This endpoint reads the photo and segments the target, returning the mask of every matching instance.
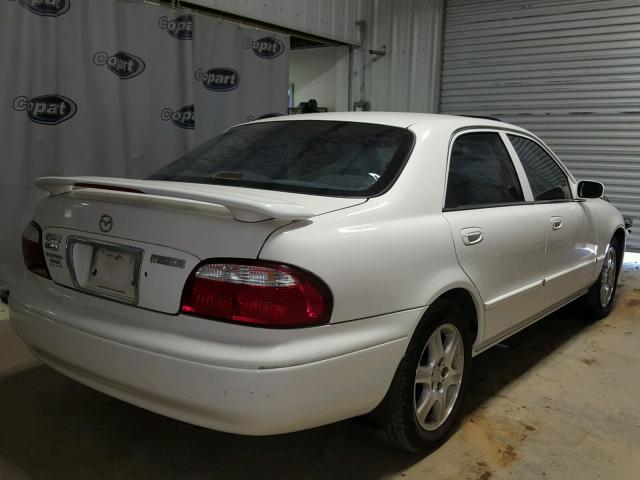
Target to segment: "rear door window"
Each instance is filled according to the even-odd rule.
[[[451,209],[519,203],[524,201],[523,192],[515,168],[508,152],[499,134],[494,132],[473,132],[458,136],[454,141],[451,150],[445,208]]]
[[[533,195],[535,201],[548,201],[568,199],[572,198],[571,192],[568,180],[566,175],[552,157],[540,146],[535,142],[525,137],[514,135],[508,135],[510,141],[514,147],[526,173]]]

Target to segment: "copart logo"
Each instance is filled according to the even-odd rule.
[[[228,91],[236,89],[239,85],[240,79],[237,71],[230,68],[214,68],[205,72],[201,69],[196,69],[195,76],[196,81],[201,81],[204,87],[212,91]]]
[[[252,49],[255,54],[260,58],[271,59],[275,58],[282,54],[285,48],[283,42],[273,37],[264,37],[259,39],[247,38],[244,39],[243,45],[245,49]]]
[[[180,128],[187,129],[195,129],[195,119],[194,106],[192,103],[191,105],[187,105],[177,110],[174,110],[170,108],[164,108],[161,112],[161,119],[164,121],[171,121],[172,124]]]
[[[193,36],[193,20],[192,15],[188,14],[186,15],[182,15],[172,20],[165,16],[160,17],[158,23],[160,28],[167,31],[171,37],[181,40],[192,40]]]
[[[56,94],[50,94],[31,98],[24,96],[19,96],[13,99],[13,109],[17,111],[26,111],[30,120],[36,123],[48,125],[57,125],[73,117],[77,111],[77,106],[74,101],[66,97]]]
[[[94,55],[93,62],[96,66],[106,66],[121,79],[129,79],[139,75],[145,70],[145,62],[140,58],[132,54],[123,51],[119,51],[112,56],[105,52],[98,52]]]
[[[33,13],[38,15],[45,16],[56,17],[62,15],[68,11],[70,7],[70,0],[19,0],[19,4]]]

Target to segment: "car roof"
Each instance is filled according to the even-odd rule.
[[[440,127],[448,127],[452,130],[467,127],[495,127],[508,128],[525,132],[522,128],[504,122],[478,117],[438,114],[403,112],[335,112],[303,114],[273,117],[255,121],[259,122],[313,120],[354,122],[386,125],[404,128],[415,127],[413,128],[427,129],[436,124]]]

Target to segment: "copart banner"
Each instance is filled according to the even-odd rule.
[[[174,11],[167,7],[111,0],[0,0],[0,288],[5,288],[22,270],[20,247],[21,230],[30,220],[35,204],[44,195],[33,187],[33,179],[47,175],[92,175],[143,178],[197,145],[231,126],[268,113],[286,113],[289,36],[247,27],[187,10]]]

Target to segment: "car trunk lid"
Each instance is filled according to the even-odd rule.
[[[124,193],[153,195],[164,198],[165,204],[169,198],[178,201],[189,200],[223,206],[228,209],[236,220],[247,222],[256,222],[269,219],[298,220],[307,218],[334,210],[363,203],[367,199],[359,198],[347,198],[297,194],[285,192],[193,183],[112,178],[106,177],[43,177],[36,180],[36,186],[55,195],[86,189]]]
[[[52,194],[39,204],[34,220],[42,227],[45,256],[52,279],[58,283],[96,295],[158,311],[177,314],[184,284],[191,270],[202,260],[209,258],[256,258],[264,242],[274,230],[287,223],[363,203],[367,199],[322,197],[224,186],[95,177],[47,177],[36,180],[36,185]]]

